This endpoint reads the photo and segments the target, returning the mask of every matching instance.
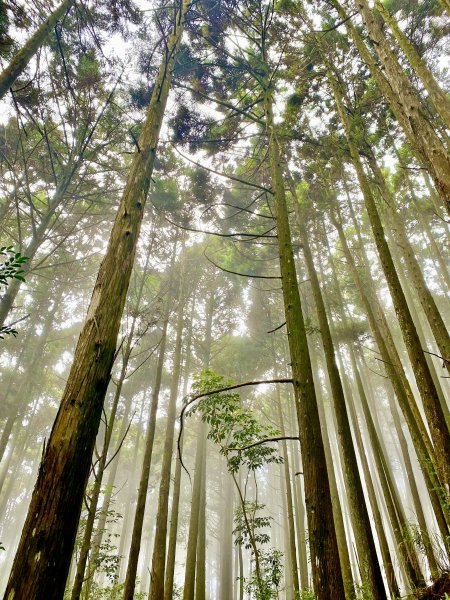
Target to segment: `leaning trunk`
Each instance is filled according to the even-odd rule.
[[[100,421],[105,396],[115,355],[118,332],[134,260],[145,203],[150,185],[158,140],[167,101],[171,80],[182,35],[185,17],[190,5],[190,0],[184,0],[176,14],[172,32],[167,42],[166,51],[156,82],[145,123],[139,141],[140,152],[136,153],[113,227],[106,255],[101,265],[85,323],[78,342],[73,362],[61,403],[43,459],[5,594],[6,598],[33,598],[37,600],[59,600],[63,595],[70,564],[93,449]]]

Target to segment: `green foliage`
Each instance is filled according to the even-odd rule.
[[[0,291],[2,286],[7,287],[10,279],[15,279],[21,281],[25,281],[23,275],[24,271],[22,267],[28,259],[28,257],[24,256],[19,252],[15,252],[12,246],[4,246],[0,248],[0,258],[3,258],[3,262],[0,265]],[[4,326],[0,326],[0,339],[4,339],[5,336],[10,335],[17,336],[18,332],[11,326],[6,325]]]
[[[265,516],[258,516],[257,513],[265,508],[265,505],[260,503],[247,501],[243,506],[238,506],[235,515],[235,528],[232,533],[235,537],[235,543],[249,550],[252,550],[252,545],[250,535],[257,544],[267,544],[270,540],[270,536],[265,532],[259,531],[270,526],[271,517]]]
[[[24,271],[22,267],[29,257],[24,256],[19,252],[15,252],[12,246],[4,246],[0,248],[0,257],[4,258],[3,262],[0,266],[0,286],[8,286],[8,279],[16,279],[21,281],[25,281],[23,275]]]
[[[260,559],[262,575],[261,580],[257,578],[255,571],[246,584],[246,591],[250,599],[259,600],[276,600],[279,596],[279,589],[282,577],[283,561],[283,552],[272,548],[260,553]]]
[[[237,473],[242,465],[251,471],[255,471],[269,463],[281,463],[282,459],[278,454],[275,449],[261,442],[265,439],[281,435],[279,430],[259,423],[252,411],[244,406],[239,395],[229,391],[216,393],[201,398],[190,414],[199,412],[203,421],[209,424],[208,438],[220,447],[220,451],[226,458],[229,471],[233,474]],[[211,370],[207,370],[194,377],[193,394],[197,395],[233,385],[232,381],[225,379]]]
[[[116,525],[123,516],[113,509],[107,509],[106,516],[105,527],[103,533],[102,541],[99,546],[90,546],[91,556],[94,550],[96,551],[96,557],[95,564],[93,565],[95,573],[103,573],[113,587],[117,582],[117,574],[120,563],[121,556],[117,554],[117,547],[115,544],[115,540],[120,537],[119,534],[111,532],[111,526]],[[80,520],[75,546],[75,552],[78,552],[82,545],[85,531],[87,517],[87,513],[84,513]],[[100,508],[96,514],[97,519],[105,515],[104,509]],[[103,596],[98,597],[103,599]]]
[[[302,590],[296,593],[296,600],[316,600],[316,597],[313,590],[307,589],[306,590]]]
[[[109,586],[103,587],[94,582],[92,585],[89,596],[86,600],[120,600],[123,596],[125,583],[114,583]],[[144,592],[135,592],[133,596],[134,600],[144,600],[148,595]],[[71,591],[67,589],[64,596],[64,600],[69,600],[71,596]],[[177,596],[173,597],[177,599]],[[136,585],[138,584],[138,579]]]

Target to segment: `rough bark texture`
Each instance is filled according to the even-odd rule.
[[[337,432],[341,452],[345,484],[350,508],[351,521],[353,526],[358,553],[361,576],[364,584],[373,599],[386,599],[386,593],[378,559],[357,462],[341,378],[336,361],[334,347],[323,298],[309,243],[308,234],[300,209],[293,180],[290,177],[290,188],[294,201],[294,210],[300,235],[300,239],[311,285],[317,314],[333,400],[333,406],[337,422]]]
[[[364,171],[357,147],[354,141],[354,136],[360,132],[358,126],[348,118],[344,105],[342,94],[328,65],[330,87],[332,88],[338,112],[346,133],[350,153],[364,199],[382,268],[387,282],[408,354],[411,362],[436,451],[436,465],[441,483],[445,486],[448,494],[450,483],[450,435],[437,391],[435,386],[412,318],[405,297],[385,236],[383,227],[371,188]]]
[[[380,0],[376,0],[375,7],[389,27],[399,46],[404,53],[414,70],[419,77],[424,87],[428,91],[428,96],[437,111],[440,115],[448,129],[450,129],[450,101],[442,88],[441,88],[426,64],[400,27],[396,19],[389,11]]]
[[[299,292],[290,231],[279,145],[276,136],[273,117],[273,91],[268,87],[265,94],[265,111],[267,132],[269,143],[269,157],[273,192],[275,197],[279,254],[285,312],[291,360],[303,463],[305,490],[312,572],[315,592],[318,600],[328,600],[333,597],[345,597],[344,588],[332,512],[331,498],[325,456],[306,334]]]
[[[5,594],[5,599],[30,598],[37,600],[58,600],[62,598],[68,573],[92,454],[115,353],[119,328],[135,254],[145,204],[150,184],[158,140],[185,18],[190,2],[185,0],[177,13],[172,32],[167,42],[166,53],[158,75],[139,143],[140,151],[136,152],[114,224],[105,257],[101,265],[85,323],[78,342],[73,362],[61,403],[41,464],[37,481]]]
[[[450,211],[450,158],[445,148],[426,117],[418,97],[410,82],[402,70],[374,14],[365,0],[355,0],[371,38],[374,43],[384,71],[380,69],[376,61],[368,49],[359,33],[340,4],[337,0],[330,0],[341,18],[346,20],[346,27],[362,58],[368,67],[410,142],[419,160],[428,170],[448,212]]]

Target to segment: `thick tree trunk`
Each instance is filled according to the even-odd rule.
[[[407,77],[400,66],[375,16],[375,11],[370,9],[366,0],[355,0],[384,69],[383,72],[378,66],[359,33],[340,4],[337,0],[331,0],[332,5],[336,8],[341,18],[346,19],[347,30],[354,42],[362,58],[368,67],[389,104],[400,125],[403,129],[419,159],[428,170],[443,201],[447,211],[450,211],[450,156],[425,115],[421,102]]]
[[[59,20],[62,20],[75,2],[75,0],[63,0],[63,2],[51,13],[30,38],[22,47],[13,58],[9,64],[0,75],[0,99],[2,99],[14,83],[21,75],[30,61],[39,49],[45,42],[47,38],[53,30]]]
[[[294,210],[304,255],[315,303],[333,400],[333,406],[337,422],[337,431],[342,459],[345,484],[349,503],[352,526],[354,530],[362,581],[373,599],[386,599],[386,594],[371,527],[369,515],[359,474],[358,467],[347,410],[341,377],[337,366],[333,341],[317,274],[309,244],[308,235],[296,193],[294,181],[289,176],[290,188],[294,202]]]
[[[336,532],[341,567],[345,591],[345,600],[354,600],[356,597],[356,592],[348,543],[342,506],[339,490],[336,472],[339,468],[336,464],[333,456],[328,425],[325,410],[323,398],[318,395],[318,404],[323,442],[328,471],[333,513],[334,524]],[[311,353],[311,359],[314,376],[319,372],[317,358],[315,353]],[[318,383],[316,380],[316,389],[320,390]]]
[[[289,345],[290,351],[303,463],[308,526],[314,589],[318,600],[328,600],[333,597],[345,597],[343,581],[332,511],[332,504],[326,462],[308,347],[296,272],[288,216],[280,151],[273,120],[273,91],[267,86],[264,103],[269,149],[270,170],[275,200],[281,275]]]
[[[190,0],[184,0],[180,8],[175,14],[175,22],[167,44],[165,56],[159,72],[139,142],[140,152],[136,152],[111,234],[107,251],[98,275],[85,324],[79,338],[72,366],[55,423],[44,455],[16,556],[4,598],[33,598],[37,600],[60,600],[63,595],[75,539],[78,522],[92,454],[115,353],[119,328],[133,264],[145,204],[150,184],[159,136],[173,72],[183,30],[185,17],[190,5]]]
[[[419,77],[424,87],[428,93],[428,97],[431,101],[448,129],[450,129],[450,102],[446,94],[436,80],[424,61],[415,48],[410,42],[405,34],[401,29],[396,19],[389,11],[380,0],[376,0],[375,7],[389,27],[399,46],[404,53],[413,69]]]
[[[91,540],[97,515],[98,503],[100,496],[104,473],[107,465],[108,453],[113,431],[123,383],[125,379],[132,348],[132,338],[133,338],[136,319],[133,319],[131,329],[126,342],[120,375],[117,383],[113,401],[107,423],[106,432],[104,438],[104,442],[97,468],[93,468],[94,478],[94,482],[91,494],[83,539],[77,564],[76,572],[71,594],[71,600],[79,600],[85,578],[85,574],[89,553],[95,550],[95,546],[91,548]]]

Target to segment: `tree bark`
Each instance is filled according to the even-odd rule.
[[[158,141],[173,72],[183,30],[185,17],[190,5],[190,0],[185,0],[175,14],[175,22],[166,47],[166,52],[160,68],[139,142],[139,151],[135,153],[130,174],[119,207],[106,254],[99,271],[85,324],[79,338],[72,366],[55,423],[41,465],[37,481],[5,594],[7,600],[13,597],[32,598],[36,600],[59,600],[63,595],[75,539],[91,458],[116,349],[117,337],[133,264],[146,198],[149,190]]]
[[[387,598],[371,527],[357,462],[341,378],[336,362],[335,351],[321,290],[310,247],[305,223],[301,213],[294,182],[288,174],[290,191],[293,197],[295,214],[304,256],[312,289],[320,330],[332,395],[333,407],[337,422],[337,431],[342,459],[345,484],[349,503],[351,519],[354,531],[362,580],[372,598],[381,600]]]
[[[359,130],[358,126],[348,118],[344,105],[342,94],[333,76],[331,68],[326,58],[329,77],[329,82],[334,95],[338,112],[346,133],[347,141],[353,163],[364,198],[366,207],[380,260],[389,289],[418,387],[431,433],[432,439],[436,449],[436,465],[439,477],[448,495],[450,483],[450,435],[436,389],[413,321],[392,258],[385,236],[378,210],[368,181],[363,168],[357,147],[354,141],[354,136]]]
[[[396,211],[396,202],[394,196],[390,192],[380,168],[379,167],[372,150],[368,157],[368,161],[375,178],[375,182],[388,208],[389,214],[392,220],[393,228],[398,241],[398,245],[404,258],[406,264],[410,279],[415,289],[421,305],[425,314],[442,357],[445,367],[450,371],[450,337],[443,319],[437,307],[432,294],[427,286],[420,267],[417,261],[414,250],[406,234],[402,220]]]
[[[167,419],[161,469],[159,493],[151,572],[151,581],[149,595],[149,600],[162,600],[164,596],[165,569],[167,536],[168,512],[174,437],[176,414],[176,406],[181,370],[182,337],[184,325],[185,293],[185,256],[183,256],[180,277],[180,285],[178,301],[178,309],[175,346],[173,360],[173,371],[171,380],[169,401],[167,411]],[[132,600],[132,594],[128,597],[124,596],[124,600]],[[181,250],[184,254],[184,242]]]
[[[366,46],[361,36],[338,1],[331,0],[332,5],[336,8],[341,18],[346,20],[346,27],[360,54],[376,81],[408,139],[419,160],[427,169],[433,179],[436,188],[444,203],[446,210],[450,212],[450,158],[447,151],[426,117],[421,102],[407,77],[401,68],[387,41],[374,13],[368,6],[366,0],[354,0],[362,16],[370,37],[374,44],[383,67],[384,71],[379,68],[375,60]]]
[[[375,8],[389,27],[399,46],[407,58],[410,64],[420,79],[424,87],[428,93],[428,97],[431,101],[448,129],[450,129],[450,102],[446,94],[436,80],[424,61],[406,35],[401,29],[395,17],[389,11],[380,0],[376,0],[375,4]]]
[[[275,197],[279,255],[283,294],[296,404],[303,463],[308,526],[314,589],[318,600],[328,600],[333,597],[345,597],[342,574],[332,512],[332,506],[328,475],[310,359],[295,267],[282,170],[281,156],[273,119],[273,91],[266,82],[264,106],[269,147],[269,159],[273,193]]]

